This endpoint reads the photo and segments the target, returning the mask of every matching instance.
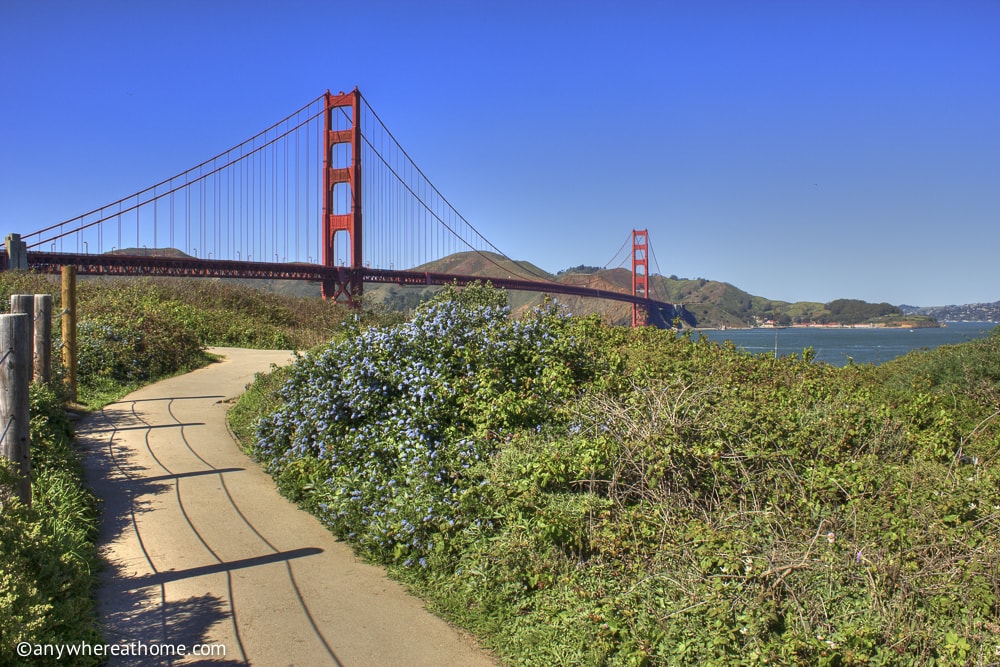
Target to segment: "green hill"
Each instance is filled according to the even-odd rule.
[[[874,304],[852,299],[839,299],[826,304],[818,302],[786,302],[753,295],[729,283],[698,278],[690,279],[654,275],[649,278],[652,298],[676,305],[685,326],[701,328],[734,328],[760,326],[790,326],[798,324],[843,325],[870,324],[885,326],[936,326],[936,322],[930,317],[904,316],[903,311],[887,303]],[[527,262],[515,262],[495,253],[463,252],[416,267],[417,271],[545,280],[625,293],[631,293],[631,272],[625,268],[601,269],[582,265],[551,274]],[[435,287],[402,287],[394,285],[367,285],[365,294],[369,302],[380,303],[394,310],[410,310],[440,290]],[[601,314],[609,323],[625,325],[631,322],[631,306],[626,303],[591,298],[560,295],[556,299],[577,315]],[[542,292],[510,292],[509,296],[514,313],[522,313],[541,303],[544,296]]]

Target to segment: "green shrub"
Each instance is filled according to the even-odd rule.
[[[835,368],[804,359],[745,356],[732,348],[652,329],[627,330],[541,313],[523,323],[508,321],[487,291],[464,298],[453,292],[421,308],[411,324],[354,332],[299,362],[261,423],[256,447],[285,493],[316,512],[340,534],[426,596],[437,610],[480,635],[511,664],[673,665],[677,664],[964,665],[996,662],[1000,642],[1000,476],[994,464],[1000,442],[997,337],[884,366]]]
[[[78,353],[78,374],[82,379],[107,378],[125,384],[145,381],[174,373],[189,366],[200,357],[201,345],[197,335],[178,322],[155,311],[139,312],[133,311],[99,316],[81,321],[77,329]]]
[[[178,324],[194,334],[203,345],[251,347],[262,349],[306,349],[329,339],[350,311],[342,306],[316,298],[282,296],[238,283],[209,280],[155,279],[123,280],[102,280],[81,282],[80,291],[81,313],[90,317],[128,312],[154,313]]]
[[[28,271],[2,271],[0,275],[0,313],[7,313],[10,309],[10,295],[15,294],[51,294],[58,291],[58,285],[51,276]]]

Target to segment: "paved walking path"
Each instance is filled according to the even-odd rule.
[[[109,665],[187,664],[285,666],[493,665],[493,661],[467,638],[433,615],[378,568],[361,563],[314,518],[279,496],[270,478],[236,446],[225,425],[228,400],[240,394],[256,372],[290,361],[289,353],[220,348],[211,350],[226,357],[223,362],[143,388],[82,421],[79,431],[89,482],[104,502],[100,545],[107,566],[101,574],[98,604],[108,643],[132,643],[147,655],[114,658]],[[224,645],[225,656],[172,658],[154,657],[175,645]]]

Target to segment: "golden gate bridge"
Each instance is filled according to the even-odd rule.
[[[365,283],[412,285],[466,284],[489,279],[496,287],[631,302],[633,326],[645,324],[652,308],[667,322],[672,321],[675,307],[652,297],[649,288],[649,240],[647,230],[632,230],[632,293],[559,283],[529,267],[510,262],[500,265],[498,258],[510,260],[452,206],[416,165],[357,89],[349,93],[326,93],[246,141],[167,180],[79,216],[24,234],[9,234],[0,253],[0,269],[26,269],[54,273],[71,264],[82,275],[155,276],[309,280],[319,282],[323,297],[355,307],[360,305]],[[461,275],[420,270],[435,260],[463,251],[476,252],[508,277]]]

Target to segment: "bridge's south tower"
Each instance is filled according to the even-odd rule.
[[[363,290],[361,271],[363,267],[362,235],[361,162],[362,139],[361,132],[361,95],[357,87],[351,93],[335,95],[325,93],[322,234],[322,262],[325,267],[338,267],[337,277],[322,280],[322,294],[325,299],[332,299],[355,307],[359,306]],[[341,238],[345,233],[348,237],[345,244]]]

